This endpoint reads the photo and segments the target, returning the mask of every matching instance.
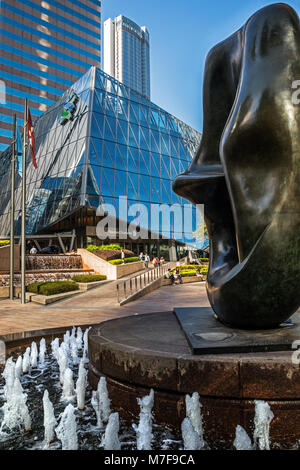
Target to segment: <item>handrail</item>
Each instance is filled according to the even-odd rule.
[[[167,264],[147,270],[140,274],[119,282],[117,285],[117,298],[119,303],[127,299],[136,293],[140,291],[158,279],[164,276],[170,267],[169,262]]]

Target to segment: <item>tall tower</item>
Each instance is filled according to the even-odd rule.
[[[122,15],[114,19],[110,18],[104,22],[104,71],[131,88],[137,91],[149,99],[150,99],[150,64],[149,41],[149,33],[145,26],[141,27],[129,19]]]
[[[13,114],[16,113],[19,125],[23,124],[23,105],[25,96],[29,99],[29,105],[33,119],[38,117],[93,65],[100,66],[101,62],[101,0],[2,0],[0,4],[1,15],[0,20],[1,34],[0,51],[0,153],[11,143],[13,122]]]

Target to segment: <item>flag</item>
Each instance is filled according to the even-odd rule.
[[[17,172],[18,172],[20,176],[22,176],[23,156],[23,152],[21,135],[18,128],[18,126],[16,123],[16,142],[15,147],[17,166]]]
[[[31,114],[29,108],[28,109],[27,129],[27,136],[29,139],[30,146],[32,155],[32,159],[34,167],[37,169],[37,166],[35,152],[35,142],[34,131],[32,123]]]

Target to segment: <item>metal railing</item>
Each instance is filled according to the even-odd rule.
[[[118,304],[125,300],[137,293],[149,285],[156,280],[163,277],[169,269],[170,264],[168,263],[162,266],[149,269],[141,274],[138,275],[120,282],[117,285],[117,294]]]

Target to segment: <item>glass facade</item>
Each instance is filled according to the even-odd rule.
[[[54,227],[64,229],[79,227],[78,220],[82,217],[81,225],[88,236],[88,227],[92,236],[96,236],[91,227],[95,227],[96,209],[104,205],[114,208],[118,220],[124,217],[119,200],[126,197],[127,208],[139,202],[151,213],[153,207],[165,204],[165,210],[176,207],[182,215],[184,201],[172,191],[171,186],[173,178],[186,169],[199,146],[201,135],[196,131],[134,91],[97,68],[93,67],[35,122],[36,152],[38,169],[34,169],[29,153],[27,157],[27,233],[48,232]],[[0,235],[9,234],[10,190],[10,169],[11,147],[2,154],[0,162]],[[190,205],[192,225],[184,230],[176,224],[176,217],[172,219],[170,230],[166,234],[158,217],[156,227],[151,220],[151,228],[168,239],[192,245],[196,244],[192,234],[196,227],[196,210]],[[16,231],[20,231],[21,177],[16,173]],[[129,211],[128,222],[135,220]],[[69,225],[62,224],[67,218]],[[144,226],[141,217],[139,225]]]
[[[41,115],[52,104],[77,80],[93,65],[100,66],[101,30],[101,0],[95,0],[2,0],[0,4],[1,15],[0,20],[0,85],[1,89],[0,108],[0,153],[11,143],[12,133],[13,114],[16,113],[20,126],[23,122],[22,107],[25,96],[29,100],[33,121]]]

